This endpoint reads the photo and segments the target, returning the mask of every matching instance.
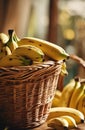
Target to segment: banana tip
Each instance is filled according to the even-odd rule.
[[[81,119],[81,123],[85,123],[84,119]]]
[[[75,79],[75,81],[80,81],[80,77],[77,76],[73,79]]]
[[[68,130],[68,127],[64,126],[64,130]]]
[[[67,59],[70,59],[70,56],[68,54]]]

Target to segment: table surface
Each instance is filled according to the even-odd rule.
[[[52,128],[47,127],[47,124],[46,123],[36,128],[32,129],[33,130],[55,130]],[[76,128],[72,129],[68,129],[71,130],[85,130],[85,123],[81,124],[80,125],[79,123],[78,128],[74,129]]]

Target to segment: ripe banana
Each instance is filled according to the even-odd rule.
[[[59,98],[54,96],[53,100],[52,101],[52,106],[50,107],[57,107],[59,102]]]
[[[16,66],[22,66],[25,65],[23,66],[27,65],[31,65],[32,64],[32,60],[23,56],[10,55],[6,55],[8,56],[3,57],[0,62],[0,66],[3,67],[1,66],[5,67]]]
[[[9,47],[8,46],[4,46],[3,49],[3,53],[4,51],[6,55],[11,55],[12,53]]]
[[[56,90],[55,94],[55,98],[58,98],[58,100],[61,96],[62,92],[60,90]]]
[[[15,42],[13,38],[14,36],[14,32],[15,34],[14,30],[8,30],[9,39],[7,43],[6,44],[10,49],[12,53],[18,46],[17,42]]]
[[[61,96],[57,105],[59,107],[68,107],[70,99],[71,99],[71,96],[74,90],[75,85],[77,81],[75,79],[71,79],[68,84],[65,85],[62,91]]]
[[[65,50],[61,47],[59,46],[44,40],[39,39],[31,37],[26,37],[22,39],[17,42],[19,46],[24,45],[31,45],[35,46],[39,48],[49,57],[55,60],[63,60],[68,58],[69,57],[69,53],[68,55]]]
[[[6,34],[2,33],[0,33],[0,54],[2,51],[2,49],[5,44],[8,40],[8,36]]]
[[[70,104],[69,102],[69,107],[75,108],[76,110],[78,102],[83,93],[85,88],[85,84],[83,83],[77,83],[77,84],[71,97]]]
[[[85,116],[85,89],[84,92],[80,98],[78,102],[77,109],[80,111],[84,114],[84,118]]]
[[[83,113],[76,109],[67,107],[53,107],[55,108],[51,108],[49,112],[49,114],[47,120],[47,121],[53,118],[55,118],[61,116],[66,116],[64,115],[72,116],[75,120],[77,124],[85,122],[84,121],[84,117]]]
[[[8,40],[9,39],[7,35],[3,33],[0,33],[0,40],[4,45]]]
[[[0,60],[5,56],[7,55],[3,52],[0,52]]]
[[[71,116],[66,115],[64,116],[60,116],[61,119],[61,117],[67,120],[69,125],[69,128],[77,128],[77,125],[75,119]]]
[[[14,55],[25,56],[33,60],[34,61],[38,62],[42,62],[44,59],[44,54],[41,49],[38,48],[34,46],[30,45],[24,45],[20,46],[14,50],[12,54]]]
[[[63,130],[68,128],[69,126],[69,124],[67,120],[61,117],[55,117],[57,118],[53,118],[47,121],[47,126],[50,127],[51,127],[58,130],[62,129]]]
[[[66,64],[65,59],[62,64],[61,71],[61,75],[63,76],[68,75],[68,72],[66,66],[67,68]]]
[[[11,55],[12,54],[10,48],[9,47],[4,45],[1,50],[0,55],[0,59],[1,59],[7,55]]]
[[[59,100],[61,96],[62,92],[60,90],[56,90],[54,97],[52,101],[52,107],[57,107],[59,102]]]

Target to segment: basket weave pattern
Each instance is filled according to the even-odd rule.
[[[55,89],[57,88],[58,78],[61,71],[61,63],[56,62],[52,61],[46,61],[48,62],[43,62],[43,64],[29,66],[13,67],[8,68],[0,67],[0,119],[2,119],[5,123],[6,126],[10,126],[10,127],[19,129],[32,128],[37,126],[45,122],[47,118],[53,97],[54,97]]]

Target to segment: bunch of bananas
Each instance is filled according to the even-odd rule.
[[[68,55],[63,48],[59,46],[49,42],[39,39],[35,38],[27,37],[21,39],[20,40],[17,36],[14,30],[8,30],[8,35],[4,34],[5,33],[0,33],[0,66],[17,66],[26,65],[30,65],[34,63],[38,63],[43,62],[43,61],[48,59],[57,60],[63,60],[68,58],[69,57],[69,53]]]
[[[75,111],[75,114],[77,109],[78,113],[80,113],[80,111],[83,115],[83,120],[85,120],[85,80],[82,80],[78,77],[71,79],[69,83],[65,85],[62,91],[62,93],[60,90],[56,90],[56,92],[52,102],[52,108],[50,109],[57,111],[57,113],[55,112],[56,114],[52,113],[54,114],[51,113],[52,117],[53,116],[52,118],[54,118],[53,114],[54,115],[56,116],[54,117],[58,116],[56,117],[64,115],[69,115],[69,113],[67,114],[65,111],[72,110],[68,112],[70,112],[71,114],[71,111],[74,111],[73,114]],[[61,111],[61,114],[57,114],[60,112],[58,111]],[[81,122],[77,122],[77,119],[75,119],[78,124],[79,123]],[[63,110],[64,112],[64,114],[62,114],[62,112]],[[52,122],[55,122],[53,119]],[[70,115],[71,117],[72,115],[72,114]],[[49,115],[50,117],[50,114]]]
[[[55,108],[51,108],[47,119],[47,126],[50,127],[51,127],[58,130],[62,129],[63,130],[64,128],[68,129],[73,128],[78,128],[78,124],[83,123],[84,123],[84,117],[83,113],[76,109],[67,107],[53,107]]]

